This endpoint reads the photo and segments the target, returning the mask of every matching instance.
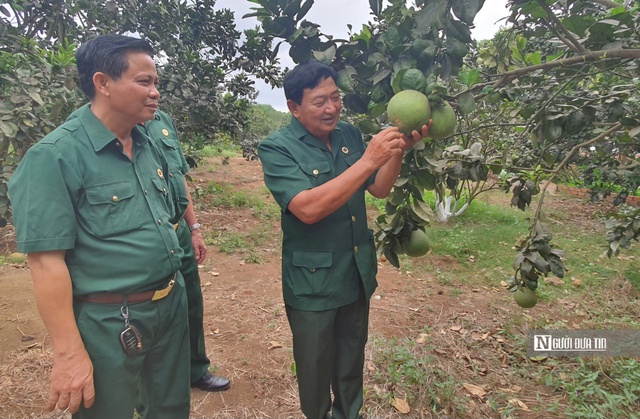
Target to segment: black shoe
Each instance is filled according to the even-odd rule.
[[[230,386],[230,381],[226,378],[211,374],[208,370],[197,382],[191,384],[192,387],[196,387],[204,391],[222,391],[228,389]]]

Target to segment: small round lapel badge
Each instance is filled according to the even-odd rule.
[[[345,154],[349,154],[349,151],[347,147],[342,147],[341,151]]]
[[[161,130],[163,131],[162,132],[164,136],[168,136],[169,135],[169,131],[165,128]]]
[[[157,172],[158,176],[162,179],[164,178],[163,171],[159,168],[158,167]]]

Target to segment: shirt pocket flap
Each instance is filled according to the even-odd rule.
[[[363,153],[359,152],[352,152],[344,157],[345,162],[350,166],[354,164],[362,157]]]
[[[299,164],[301,168],[308,176],[312,176],[316,177],[322,174],[330,173],[330,164],[326,161],[316,161],[314,162],[300,162]]]
[[[115,205],[119,202],[134,196],[134,189],[130,182],[113,182],[115,183],[110,183],[98,185],[94,185],[86,188],[86,194],[87,200],[91,205],[110,204]]]
[[[332,264],[332,251],[293,251],[293,265],[297,267],[305,268],[312,272],[319,268],[329,268]]]
[[[170,134],[170,136],[165,136],[161,137],[161,140],[165,146],[173,150],[177,149],[179,143],[177,138]]]

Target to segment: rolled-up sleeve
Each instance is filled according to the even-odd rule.
[[[80,181],[69,165],[52,144],[37,144],[28,151],[9,182],[9,195],[13,212],[13,221],[16,231],[16,240],[19,251],[26,253],[56,250],[66,250],[74,247],[77,227],[73,202],[70,191],[75,190]]]
[[[283,211],[285,211],[291,200],[298,194],[313,187],[308,177],[286,148],[278,144],[269,138],[264,139],[258,146],[258,154],[263,167],[264,179],[265,184],[272,194]]]

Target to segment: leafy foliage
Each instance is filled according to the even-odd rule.
[[[7,182],[21,158],[29,147],[60,124],[77,105],[83,100],[79,91],[75,88],[74,61],[75,45],[59,46],[56,50],[47,51],[39,47],[33,42],[25,40],[24,50],[28,49],[32,52],[20,52],[12,53],[0,51],[0,163],[2,178],[0,185],[0,226],[4,226],[11,215],[7,190]]]
[[[343,41],[319,32],[319,26],[304,19],[313,1],[252,0],[257,4],[254,15],[262,22],[262,37],[269,42],[279,39],[290,44],[290,56],[296,63],[313,57],[333,66],[339,74],[338,84],[344,94],[344,103],[348,113],[364,115],[358,127],[367,135],[375,134],[387,121],[386,107],[393,94],[406,89],[421,90],[433,101],[447,101],[455,108],[459,124],[452,136],[434,143],[420,145],[405,158],[401,176],[388,200],[387,215],[377,218],[380,230],[376,236],[382,252],[393,265],[398,263],[393,247],[415,226],[426,226],[428,216],[416,216],[415,207],[421,208],[422,191],[435,190],[437,194],[436,210],[440,221],[461,213],[476,195],[496,184],[485,181],[495,179],[513,194],[512,204],[523,210],[529,206],[541,180],[551,180],[572,165],[584,165],[598,155],[600,168],[620,155],[634,155],[640,148],[640,93],[640,16],[639,2],[514,0],[509,2],[511,28],[498,33],[493,40],[477,43],[471,37],[471,26],[484,0],[422,0],[411,6],[400,0],[392,0],[385,9],[379,1],[370,1],[373,20]],[[530,236],[520,246],[527,251],[516,257],[515,274],[534,276],[550,272],[564,273],[560,252],[550,251],[552,234],[541,233],[539,221],[542,211],[543,189]]]
[[[276,61],[269,54],[269,43],[265,45],[255,29],[246,30],[242,33],[236,30],[233,13],[228,9],[214,10],[215,0],[62,0],[46,1],[8,0],[0,4],[0,44],[2,80],[1,84],[0,133],[3,146],[2,162],[5,175],[10,175],[12,168],[31,145],[45,135],[85,100],[75,90],[74,55],[76,46],[96,35],[108,33],[137,34],[149,41],[155,49],[160,77],[161,107],[173,117],[187,148],[198,149],[214,141],[218,133],[228,133],[238,138],[249,120],[251,105],[256,96],[252,76],[276,85],[281,81]],[[0,212],[6,217],[6,186],[0,186]]]

